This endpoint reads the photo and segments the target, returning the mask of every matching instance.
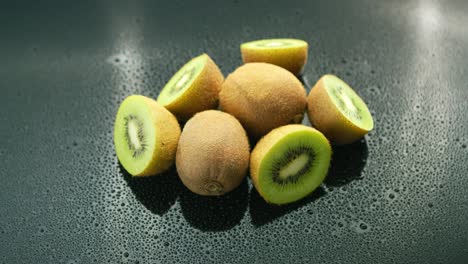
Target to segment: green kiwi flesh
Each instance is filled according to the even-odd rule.
[[[302,40],[290,39],[263,39],[265,40],[261,40],[249,42],[242,44],[247,47],[251,47],[270,48],[279,48],[286,47],[299,46],[303,46],[307,44],[303,41]]]
[[[202,55],[195,58],[183,66],[169,81],[161,91],[161,92],[157,99],[159,104],[165,105],[169,104],[173,101],[179,96],[188,88],[201,72],[205,65],[207,61],[207,56]]]
[[[151,161],[155,146],[156,136],[155,128],[152,124],[154,123],[151,117],[151,109],[139,98],[133,97],[124,101],[117,115],[114,131],[114,138],[116,150],[118,157],[122,164],[129,173],[133,175],[137,175],[146,169],[146,168]]]
[[[180,127],[175,117],[169,111],[152,99],[141,95],[130,95],[121,104],[117,112],[114,127],[114,143],[117,157],[124,168],[133,176],[149,176],[158,174],[163,172],[173,165],[177,144],[180,134]]]
[[[338,78],[334,76],[330,76],[325,79],[325,84],[326,90],[330,97],[332,101],[337,107],[341,113],[358,126],[368,130],[372,129],[373,125],[373,120],[371,115],[366,105],[363,101],[345,82]]]
[[[331,154],[331,150],[328,142],[324,136],[320,134],[307,131],[300,131],[289,134],[275,144],[265,156],[260,164],[259,173],[260,174],[259,181],[264,198],[268,201],[275,204],[283,204],[296,201],[307,195],[318,187],[324,179],[327,173],[330,161]]]

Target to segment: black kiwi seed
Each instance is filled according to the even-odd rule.
[[[124,124],[125,128],[125,139],[130,150],[133,152],[132,157],[135,158],[139,157],[140,155],[144,153],[147,147],[147,143],[145,142],[145,138],[143,130],[143,122],[133,115],[130,115],[124,118],[125,122]],[[130,122],[134,122],[136,124],[138,131],[138,140],[141,142],[140,147],[137,148],[132,142],[130,138],[128,126]]]
[[[174,84],[170,89],[169,91],[169,95],[173,95],[180,91],[185,85],[188,81],[192,79],[196,69],[197,68],[193,67],[191,68],[186,70],[181,76]],[[177,86],[178,81],[186,75],[189,74],[189,76],[183,84],[179,86]]]
[[[307,146],[300,146],[289,150],[284,154],[284,158],[274,163],[271,169],[273,177],[273,181],[279,184],[283,185],[291,183],[296,183],[300,178],[304,174],[309,171],[315,159],[316,155],[315,151],[311,147]],[[308,160],[301,170],[294,175],[290,176],[285,179],[281,178],[279,175],[280,170],[285,166],[298,157],[303,154],[307,154]]]
[[[361,111],[361,109],[357,107],[356,106],[356,102],[355,104],[354,98],[350,98],[350,99],[352,103],[355,107],[356,108],[352,110],[348,108],[342,98],[343,93],[344,95],[343,88],[344,87],[339,86],[334,89],[333,88],[332,92],[336,98],[337,98],[339,103],[338,103],[340,108],[345,111],[347,115],[355,119],[356,120],[362,120],[362,116],[360,115]]]

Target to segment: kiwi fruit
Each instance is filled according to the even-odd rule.
[[[296,75],[300,75],[307,61],[308,51],[308,43],[302,40],[296,39],[289,39],[285,38],[283,39],[265,39],[248,42],[241,44],[240,48],[243,62],[245,63],[254,62],[264,62],[274,64],[286,69]]]
[[[362,137],[373,129],[373,119],[365,103],[346,82],[333,75],[323,75],[310,91],[308,98],[308,116],[313,126],[322,132],[329,140],[338,145],[347,144],[354,142]]]
[[[163,172],[172,166],[174,162],[177,146],[181,131],[180,127],[175,116],[151,98],[139,95],[131,95],[122,102],[117,113],[114,126],[114,140],[115,148],[118,159],[127,172],[134,176],[149,176]]]
[[[184,65],[169,81],[161,91],[156,101],[177,116],[180,121],[186,121],[196,113],[205,110],[218,108],[218,97],[224,77],[219,68],[206,53],[194,58]]]
[[[322,133],[315,129],[304,125],[293,124],[276,128],[262,138],[257,144],[251,153],[250,172],[253,183],[256,189],[259,193],[268,203],[277,204],[287,204],[301,199],[312,192],[319,186],[326,176],[329,168],[332,151],[329,143],[327,139]]]
[[[177,171],[181,180],[186,187],[194,193],[207,196],[220,195],[224,194],[239,186],[246,175],[248,169],[250,154],[248,138],[245,131],[240,123],[232,115],[215,110],[209,110],[195,114],[186,124],[182,132],[177,150],[176,159],[176,165]]]
[[[265,63],[247,63],[238,68],[228,76],[222,86],[220,94],[220,106],[222,110],[235,116],[241,123],[251,137],[257,139],[277,127],[288,124],[301,122],[304,114],[307,102],[307,98],[305,90],[300,81],[290,72],[276,65]]]

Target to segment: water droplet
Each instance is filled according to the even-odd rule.
[[[354,228],[357,233],[365,233],[370,231],[370,225],[362,221],[359,221],[353,224]]]
[[[386,195],[384,196],[388,199],[386,200],[392,201],[397,198],[398,194],[398,193],[393,190],[388,190],[387,192],[386,190]]]

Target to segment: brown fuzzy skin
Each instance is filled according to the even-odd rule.
[[[179,123],[173,114],[150,98],[145,97],[146,102],[151,107],[154,124],[156,128],[156,146],[152,161],[148,167],[140,174],[134,176],[148,176],[162,173],[170,168],[174,164],[176,152],[181,131]]]
[[[250,136],[257,139],[264,135],[273,129],[280,126],[295,123],[303,116],[306,106],[307,100],[305,90],[299,80],[290,72],[276,65],[265,63],[248,63],[236,69],[236,70],[229,75],[223,84],[220,94],[220,105],[222,109],[236,117],[242,124]]]
[[[303,46],[299,46],[276,48],[273,47],[268,49],[264,48],[257,48],[246,45],[241,45],[241,51],[242,59],[244,63],[256,62],[264,62],[274,64],[286,69],[295,75],[300,75],[307,61],[308,53],[308,45]]]
[[[250,157],[249,145],[246,133],[241,124],[232,115],[215,110],[210,110],[198,113],[186,123],[180,138],[176,156],[176,165],[178,174],[184,185],[194,193],[207,196],[220,195],[224,194],[239,186],[246,175],[248,168]]]
[[[323,75],[310,91],[308,98],[308,117],[311,123],[331,141],[335,144],[338,145],[348,144],[356,141],[369,132],[357,126],[345,117],[333,102],[326,90],[324,80],[328,75]]]
[[[215,109],[218,105],[219,92],[220,92],[222,83],[224,82],[224,77],[218,66],[215,63],[206,53],[201,56],[207,56],[207,61],[204,68],[193,82],[190,87],[175,100],[169,104],[164,106],[170,111],[177,116],[180,121],[185,121],[192,117],[195,113],[210,109]]]

